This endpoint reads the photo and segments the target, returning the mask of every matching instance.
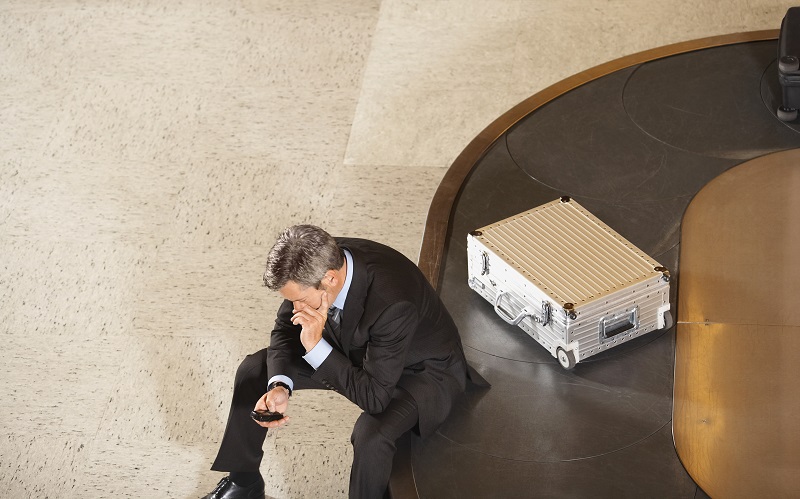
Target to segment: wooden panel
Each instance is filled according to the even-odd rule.
[[[753,159],[716,178],[697,195],[684,216],[681,245],[673,426],[676,449],[690,476],[712,497],[795,497],[800,487],[800,436],[795,419],[800,411],[800,363],[796,362],[800,346],[800,189],[800,148]]]

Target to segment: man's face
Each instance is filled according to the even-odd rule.
[[[315,309],[319,309],[322,301],[322,294],[327,292],[328,290],[324,283],[320,283],[320,290],[310,286],[305,287],[295,282],[290,280],[279,290],[280,294],[287,300],[292,301],[295,307],[298,308],[298,303],[302,303]],[[329,303],[333,302],[332,301],[329,293]]]

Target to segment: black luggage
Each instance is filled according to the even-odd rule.
[[[778,50],[778,77],[782,91],[782,104],[777,110],[777,117],[783,121],[793,121],[797,119],[800,106],[800,7],[793,7],[788,9],[781,26]]]

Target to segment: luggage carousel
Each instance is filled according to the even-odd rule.
[[[735,481],[747,459],[731,459],[717,469],[708,461],[735,452],[736,445],[713,447],[713,457],[704,443],[734,437],[729,431],[774,432],[767,419],[748,427],[752,410],[731,427],[723,424],[725,410],[743,406],[716,399],[713,412],[717,425],[697,427],[710,407],[673,401],[697,401],[697,379],[709,375],[695,361],[711,344],[699,343],[696,323],[707,324],[716,319],[683,316],[679,306],[682,222],[692,199],[711,181],[747,161],[800,147],[800,123],[784,123],[776,118],[779,94],[776,65],[777,31],[767,31],[711,38],[674,45],[630,56],[586,71],[538,93],[499,118],[470,143],[446,174],[431,205],[419,265],[438,289],[460,329],[468,360],[492,385],[491,389],[471,388],[439,431],[425,442],[411,437],[400,442],[390,487],[392,497],[452,498],[475,497],[650,497],[693,498],[736,489],[719,483]],[[470,231],[559,198],[568,195],[675,274],[669,298],[678,327],[651,333],[585,360],[569,371],[519,328],[508,325],[495,314],[492,306],[467,286],[466,235]],[[796,445],[768,449],[756,446],[752,459],[769,457],[767,469],[797,471],[800,463]],[[796,314],[785,314],[783,323],[770,322],[786,335],[797,331]],[[756,490],[779,492],[799,485],[790,478],[773,488],[756,485]],[[691,300],[706,293],[727,293],[726,286],[702,290],[696,279]],[[782,200],[793,199],[789,206],[800,207],[800,191],[788,189]],[[784,165],[777,175],[789,175],[794,156],[777,161]],[[757,195],[729,201],[734,206],[757,202]],[[735,247],[715,247],[720,255],[753,238],[742,237]],[[705,237],[700,247],[731,239]],[[785,209],[778,217],[800,216],[800,210]],[[781,265],[785,261],[774,257],[764,265]],[[759,186],[762,190],[781,184],[780,180]],[[728,390],[731,397],[755,392]],[[793,398],[785,395],[774,399],[783,404]],[[748,353],[738,353],[731,361],[739,362]],[[768,473],[764,480],[782,480]],[[763,221],[781,226],[783,220]],[[794,394],[788,380],[783,388]],[[739,437],[737,445],[749,445]]]

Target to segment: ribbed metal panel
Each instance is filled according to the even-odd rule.
[[[662,273],[654,270],[659,264],[573,200],[565,202],[558,200],[479,229],[482,234],[476,238],[510,266],[522,274],[559,304],[572,303],[579,306]]]

